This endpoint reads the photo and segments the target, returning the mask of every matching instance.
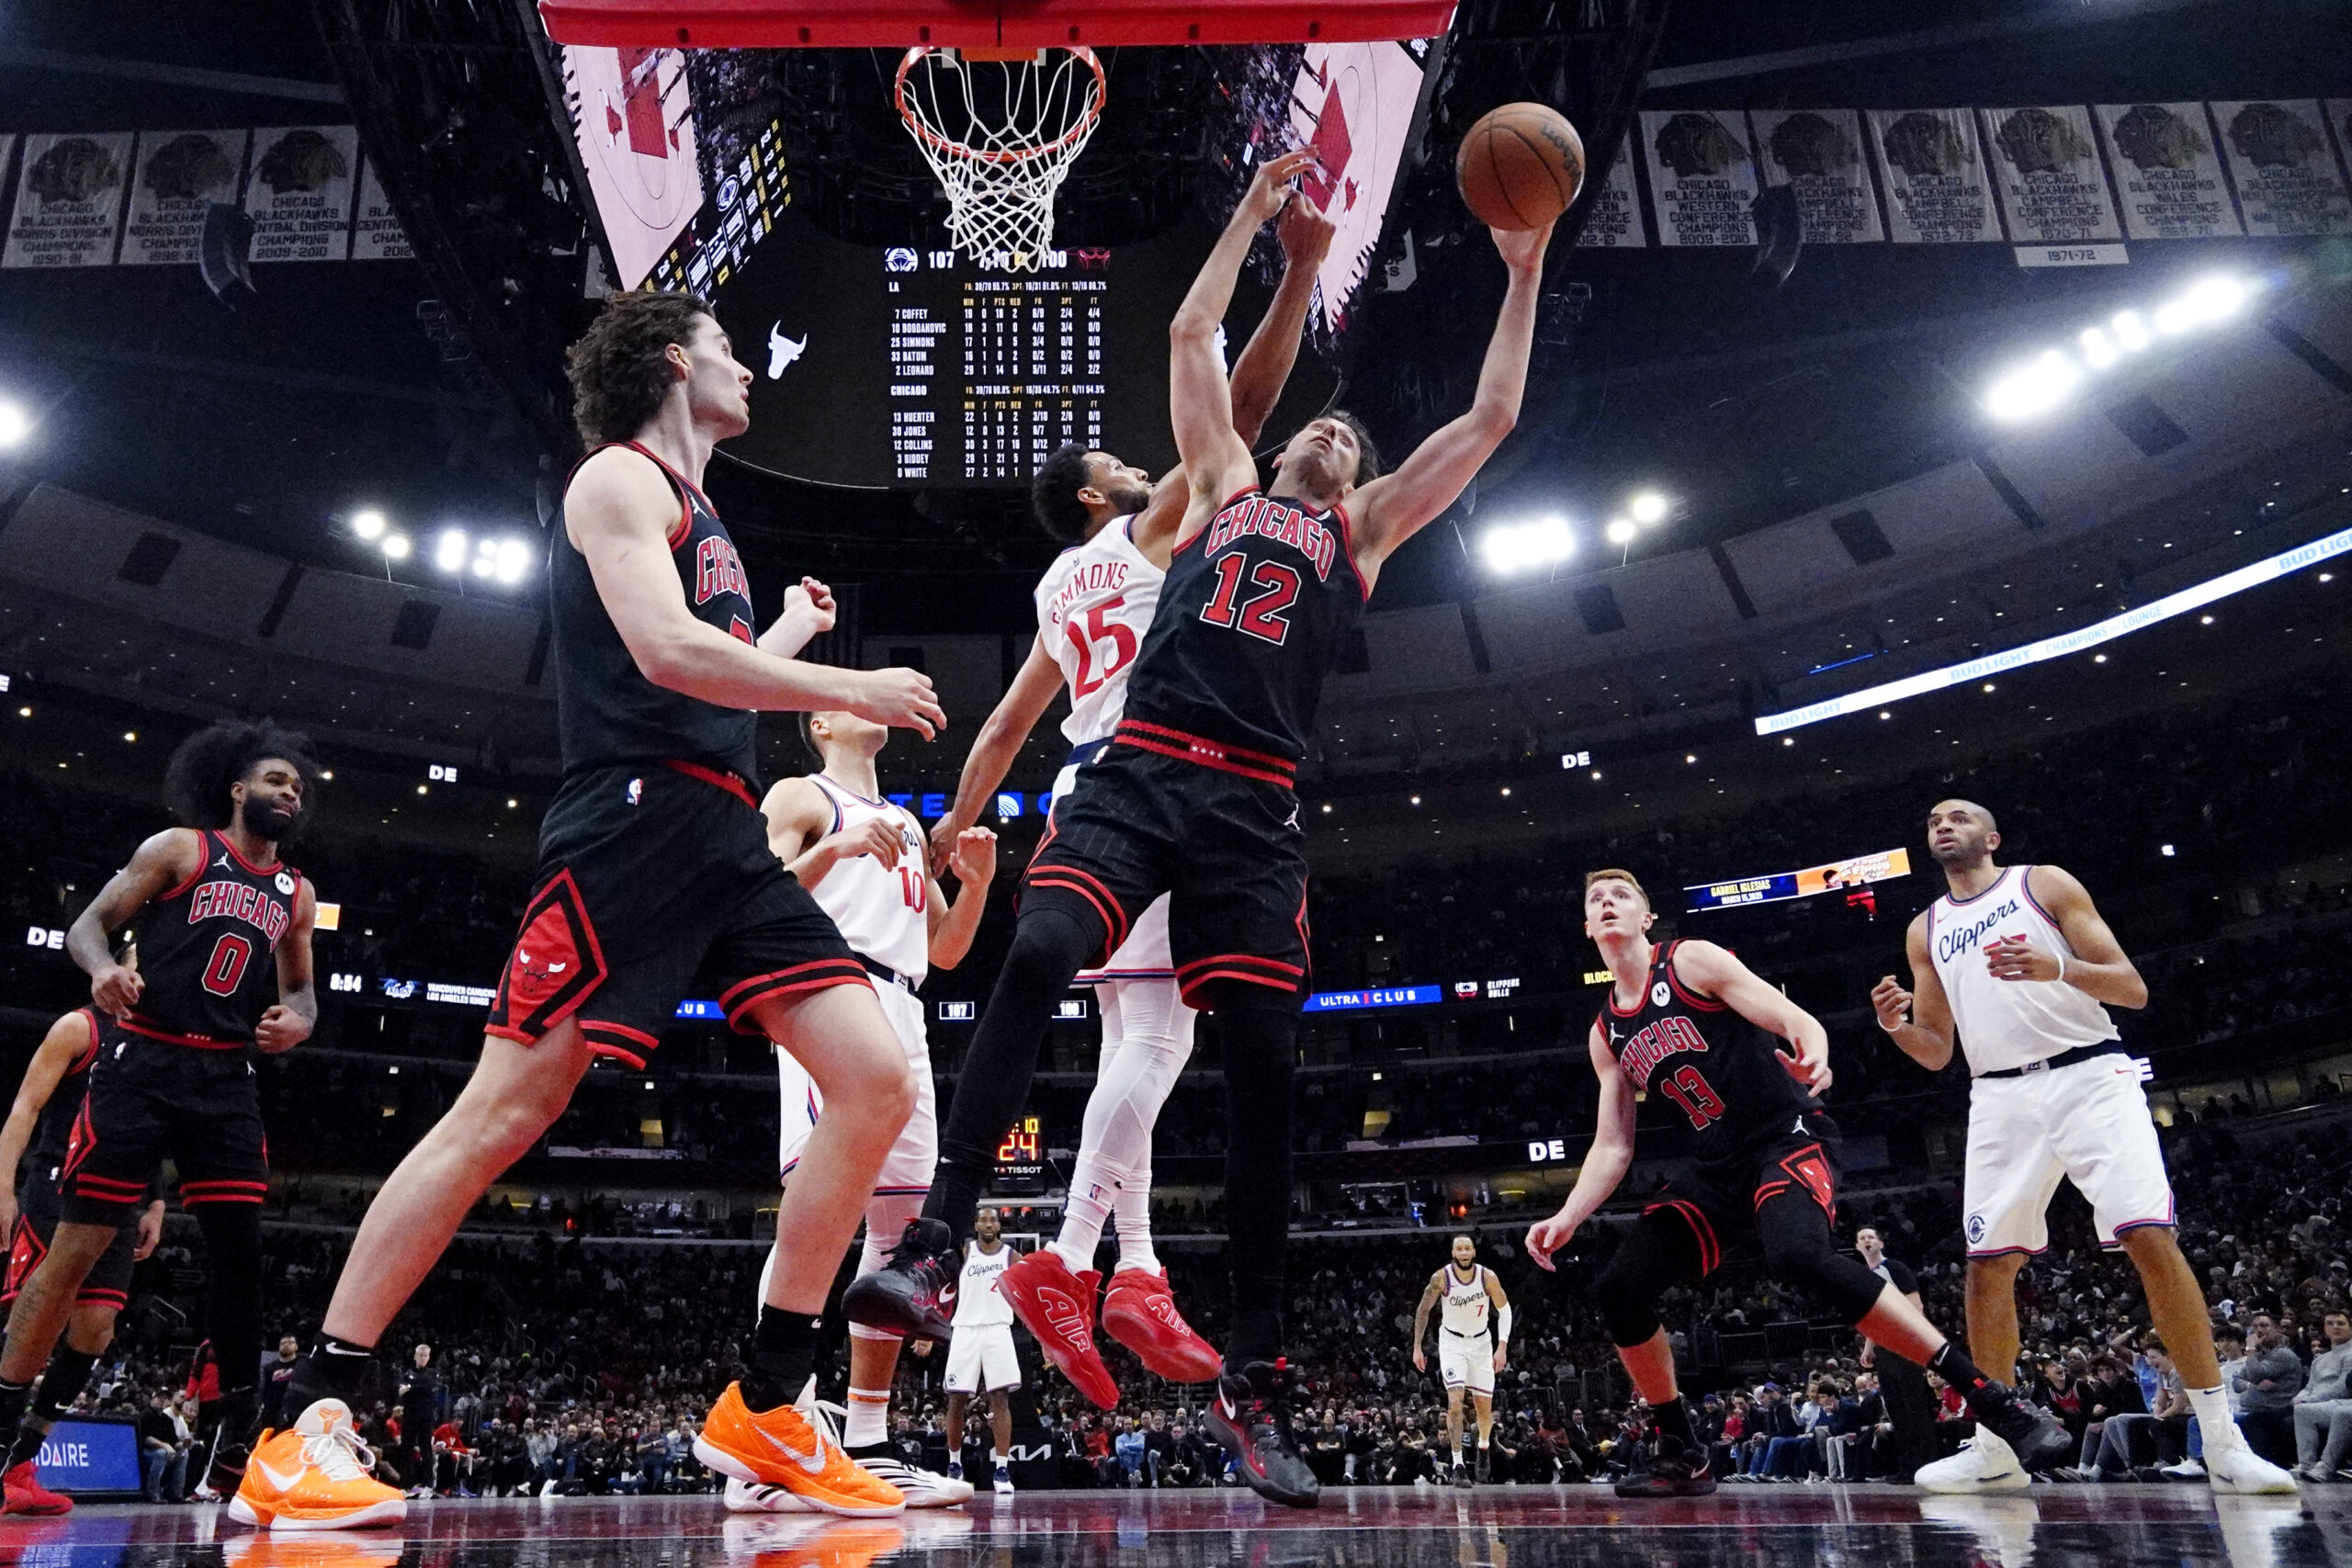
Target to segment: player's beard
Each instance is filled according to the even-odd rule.
[[[288,811],[277,803],[260,796],[248,796],[240,807],[240,821],[247,831],[268,842],[279,842],[290,834],[299,820],[299,813]]]
[[[1107,492],[1107,498],[1116,510],[1116,514],[1122,516],[1137,514],[1147,510],[1151,499],[1151,491],[1148,486],[1129,482]]]

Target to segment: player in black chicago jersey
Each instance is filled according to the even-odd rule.
[[[1697,1439],[1676,1381],[1673,1355],[1657,1307],[1666,1291],[1711,1277],[1734,1251],[1758,1253],[1770,1277],[1797,1285],[1853,1324],[1871,1341],[1933,1368],[1965,1397],[1973,1416],[2048,1467],[2071,1448],[2064,1427],[2004,1385],[1987,1380],[1897,1288],[1832,1241],[1838,1174],[1837,1129],[1820,1105],[1832,1078],[1823,1025],[1720,946],[1698,941],[1652,944],[1648,899],[1631,873],[1610,868],[1587,875],[1585,931],[1598,945],[1615,984],[1589,1032],[1589,1051],[1600,1088],[1597,1131],[1574,1189],[1557,1213],[1529,1229],[1529,1255],[1550,1270],[1555,1255],[1613,1193],[1634,1157],[1636,1095],[1654,1091],[1687,1119],[1695,1173],[1672,1179],[1649,1202],[1593,1286],[1608,1331],[1655,1424],[1651,1465],[1618,1482],[1616,1492],[1629,1497],[1706,1495],[1715,1489],[1707,1447]],[[1789,1051],[1777,1050],[1764,1032],[1788,1042]]]
[[[1277,1371],[1290,1177],[1291,1080],[1298,1007],[1308,987],[1305,862],[1293,781],[1309,746],[1322,682],[1388,556],[1453,502],[1517,420],[1549,229],[1494,234],[1510,278],[1470,410],[1430,435],[1395,472],[1384,475],[1359,423],[1337,411],[1311,422],[1285,445],[1268,490],[1235,423],[1216,338],[1252,237],[1282,210],[1315,154],[1298,152],[1267,163],[1240,203],[1170,327],[1171,420],[1191,494],[1168,577],[1129,683],[1125,718],[1102,757],[1080,773],[1025,878],[1015,939],[957,1083],[925,1217],[968,1227],[997,1137],[1022,1108],[1054,1005],[1080,966],[1103,961],[1159,894],[1170,893],[1170,953],[1186,1001],[1219,1017],[1230,1115],[1227,1184],[1234,1319],[1210,1426],[1254,1488],[1277,1501],[1311,1506],[1317,1484],[1287,1438]],[[899,1262],[852,1285],[842,1303],[852,1320],[911,1334],[945,1272],[944,1251],[903,1249]],[[1091,1299],[1045,1312],[1069,1348],[1092,1355]]]
[[[0,1136],[0,1235],[7,1247],[5,1284],[0,1284],[0,1309],[10,1305],[48,1249],[59,1219],[60,1185],[73,1126],[79,1119],[102,1037],[99,1014],[85,1006],[56,1019],[28,1065]],[[126,1304],[134,1265],[151,1254],[160,1239],[164,1204],[152,1184],[134,1225],[122,1226],[75,1292],[67,1327],[26,1414],[27,1423],[46,1431],[79,1394],[96,1361],[111,1341],[117,1318]],[[5,1512],[65,1511],[43,1501],[55,1495],[39,1485],[32,1460],[6,1471]],[[20,1186],[17,1180],[20,1161],[25,1167]]]
[[[822,1416],[792,1407],[811,1369],[818,1315],[888,1151],[915,1101],[908,1058],[876,1002],[867,974],[820,907],[770,851],[759,802],[754,746],[760,710],[834,709],[933,736],[944,720],[927,679],[912,670],[853,671],[807,663],[794,656],[834,620],[830,592],[810,578],[786,592],[779,617],[761,632],[740,555],[699,484],[716,443],[747,430],[751,380],[707,303],[681,293],[616,293],[569,356],[576,423],[590,453],[571,472],[548,541],[548,582],[564,777],[541,827],[539,870],[469,1083],[375,1195],[335,1288],[319,1341],[295,1371],[286,1402],[306,1427],[342,1431],[374,1348],[488,1187],[547,1132],[598,1055],[642,1066],[698,972],[712,977],[731,1027],[788,1049],[818,1084],[827,1107],[777,1213],[777,1248],[746,1372],[702,1424],[696,1454],[729,1477],[786,1488],[820,1512],[896,1513],[901,1495],[855,1467],[826,1436]],[[232,1511],[244,1521],[313,1528],[397,1519],[398,1493],[319,1467],[310,1447],[261,1450]]]
[[[184,823],[145,840],[68,930],[67,952],[90,976],[93,1004],[106,1021],[61,1168],[61,1215],[46,1254],[18,1291],[0,1361],[0,1430],[13,1431],[8,1469],[33,1459],[42,1435],[26,1411],[26,1386],[46,1363],[53,1375],[76,1376],[70,1340],[52,1360],[84,1281],[146,1204],[151,1178],[166,1156],[175,1165],[182,1203],[204,1231],[209,1270],[206,1333],[219,1354],[222,1386],[216,1408],[200,1412],[201,1436],[214,1438],[210,1484],[233,1486],[243,1463],[243,1441],[255,1416],[262,1338],[261,1209],[269,1185],[266,1138],[250,1049],[280,1055],[307,1038],[316,1019],[311,953],[314,890],[277,852],[303,818],[317,771],[299,734],[227,720],[192,736],[170,759],[165,795]],[[108,938],[136,919],[138,968],[117,960]]]

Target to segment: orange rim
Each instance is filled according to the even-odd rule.
[[[1024,162],[1059,152],[1086,136],[1099,119],[1106,89],[1105,73],[1091,49],[1082,46],[1045,46],[1050,48],[1067,47],[1067,51],[1092,71],[1093,84],[1082,118],[1060,137],[1034,148],[1001,152],[986,152],[944,136],[932,130],[909,105],[908,76],[915,65],[925,57],[948,51],[937,46],[919,46],[909,49],[899,63],[894,85],[894,101],[903,121],[923,143],[941,152],[976,162],[1008,164]]]

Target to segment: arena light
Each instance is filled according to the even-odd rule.
[[[410,538],[404,534],[391,533],[385,536],[380,544],[381,552],[388,559],[396,561],[405,559],[412,554],[413,547]]]
[[[500,542],[495,556],[495,576],[500,582],[511,585],[522,582],[530,570],[532,554],[529,545],[521,538],[509,538]]]
[[[2028,364],[2013,368],[1990,385],[1984,399],[1986,412],[2003,423],[2014,423],[2041,415],[2065,404],[2079,385],[2083,375],[2074,361],[2053,348]]]
[[[1669,503],[1666,496],[1655,491],[1644,491],[1634,494],[1629,501],[1627,510],[1634,521],[1644,525],[1654,525],[1665,520],[1669,509]]]
[[[434,563],[437,569],[445,572],[455,573],[463,570],[466,562],[468,537],[463,529],[448,528],[440,533],[435,541]]]
[[[2244,312],[2262,286],[2260,280],[2217,272],[2197,278],[2179,293],[2144,314],[2135,309],[2116,312],[2106,324],[2086,327],[2076,335],[2079,360],[2058,348],[2046,349],[2035,359],[2009,367],[1988,385],[1981,400],[1987,415],[2000,423],[2017,423],[2050,412],[2070,401],[2087,372],[2103,371],[2152,346],[2161,338],[2175,338],[2231,321]]]
[[[1630,545],[1638,534],[1636,525],[1630,519],[1623,517],[1612,518],[1606,525],[1605,537],[1610,544],[1622,547]]]
[[[356,536],[362,540],[374,541],[383,537],[389,527],[388,518],[379,509],[365,508],[355,513],[350,519],[351,526]]]
[[[33,423],[29,412],[19,403],[7,400],[0,400],[0,450],[20,446],[29,439],[33,429]]]
[[[2138,311],[2128,310],[2116,313],[2109,324],[2120,347],[2127,353],[2143,352],[2154,343],[2154,336],[2145,321]]]
[[[1782,732],[1963,683],[1982,682],[1988,692],[1994,689],[1988,678],[2023,666],[2071,656],[2352,551],[2352,528],[2347,528],[2191,586],[2151,603],[2069,632],[1960,663],[1945,666],[1803,707],[1758,717],[1754,722],[1758,736]]]
[[[1524,570],[1547,567],[1571,558],[1576,552],[1576,539],[1566,518],[1555,514],[1516,525],[1490,525],[1480,537],[1480,552],[1488,570],[1505,576]]]

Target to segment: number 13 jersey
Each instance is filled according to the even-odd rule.
[[[1135,668],[1122,741],[1286,785],[1306,754],[1322,687],[1340,643],[1361,615],[1368,591],[1353,559],[1345,509],[1309,511],[1294,499],[1264,495],[1254,485],[1230,497],[1201,532],[1176,551],[1167,578],[1164,612],[1156,617]]]
[[[1679,941],[1656,947],[1638,1007],[1621,1010],[1612,988],[1595,1021],[1632,1088],[1665,1098],[1678,1108],[1691,1127],[1690,1156],[1703,1166],[1726,1166],[1747,1159],[1775,1141],[1797,1131],[1800,1119],[1822,1111],[1822,1105],[1783,1070],[1769,1036],[1723,1002],[1702,998],[1681,986],[1672,965]]]
[[[1060,554],[1034,591],[1040,637],[1063,672],[1072,705],[1061,730],[1074,748],[1106,739],[1115,731],[1125,708],[1128,680],[1159,604],[1166,573],[1146,557],[1130,537],[1130,518],[1122,518],[1101,528],[1091,539]]]

